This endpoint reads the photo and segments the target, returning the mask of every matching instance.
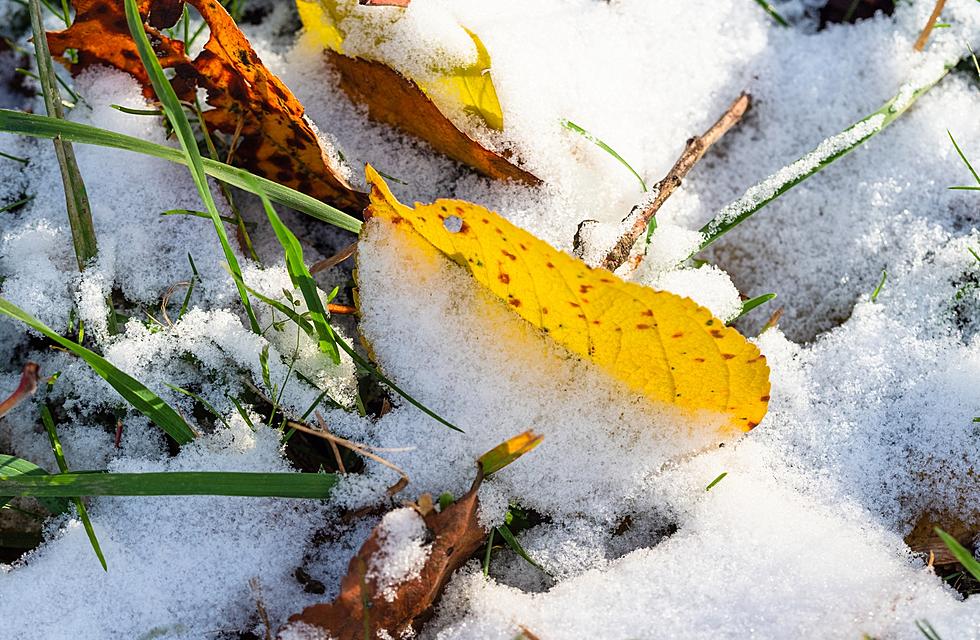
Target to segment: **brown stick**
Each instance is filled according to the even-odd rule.
[[[926,44],[937,21],[944,7],[946,0],[937,0],[927,23],[920,33],[914,45],[914,50],[919,51],[923,51]]]
[[[624,263],[636,242],[646,230],[650,221],[668,198],[680,185],[683,179],[704,154],[710,146],[716,142],[733,126],[739,122],[751,105],[751,96],[743,92],[728,108],[722,116],[702,135],[688,140],[684,151],[667,175],[655,186],[656,195],[652,202],[639,214],[631,227],[616,243],[599,265],[613,272]]]

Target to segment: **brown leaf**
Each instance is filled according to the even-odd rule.
[[[367,105],[370,118],[398,127],[428,142],[437,150],[493,179],[512,179],[533,185],[539,184],[541,179],[507,161],[506,154],[499,155],[485,148],[461,131],[447,119],[415,83],[383,64],[340,54],[328,49],[325,54],[339,76],[341,88],[354,102]]]
[[[939,536],[935,534],[934,527],[938,526],[966,547],[972,549],[972,541],[978,529],[978,523],[968,523],[959,518],[932,513],[924,513],[916,523],[912,531],[906,536],[905,541],[913,552],[923,554],[927,559],[931,557],[931,565],[938,566],[955,565],[959,563]]]
[[[403,632],[418,625],[429,616],[436,601],[452,574],[482,546],[487,535],[477,520],[478,502],[477,491],[482,480],[482,472],[468,493],[443,511],[418,509],[433,538],[431,550],[418,578],[404,582],[394,587],[396,596],[391,600],[385,598],[374,579],[368,576],[368,568],[380,548],[379,527],[375,529],[350,563],[347,575],[341,581],[340,593],[332,603],[311,606],[289,619],[289,624],[300,623],[321,628],[338,640],[374,638],[382,628],[393,637],[401,637]]]
[[[264,66],[227,11],[215,0],[189,0],[211,28],[211,35],[202,52],[192,61],[185,55],[183,43],[168,38],[158,31],[179,17],[183,5],[181,0],[141,0],[141,12],[153,26],[145,25],[162,65],[176,70],[174,86],[180,96],[190,100],[199,86],[207,91],[207,102],[212,108],[204,113],[207,126],[233,136],[233,164],[332,204],[359,213],[366,203],[366,194],[353,189],[345,177],[335,169],[304,114],[304,108],[284,84]],[[61,55],[69,48],[78,49],[78,63],[70,66],[75,73],[93,64],[106,64],[131,74],[144,85],[144,93],[153,94],[127,26],[122,2],[110,0],[73,0],[77,13],[76,21],[66,30],[47,34],[53,54]]]
[[[153,99],[152,88],[127,25],[123,2],[119,0],[73,0],[76,16],[72,25],[63,31],[46,33],[52,58],[61,58],[68,49],[77,49],[77,62],[69,65],[74,75],[93,65],[105,65],[124,71],[135,77],[144,86],[144,95]],[[154,27],[147,26],[146,31],[163,67],[170,68],[191,63],[185,54],[184,43],[169,38],[161,33]],[[166,10],[157,7],[169,4],[181,4],[172,0],[138,0],[139,13],[145,18],[149,12],[167,14]]]

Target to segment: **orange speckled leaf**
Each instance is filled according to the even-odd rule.
[[[76,74],[93,65],[107,65],[124,71],[135,77],[144,86],[144,94],[149,98],[153,97],[151,85],[129,31],[122,2],[117,0],[73,0],[76,16],[70,27],[62,31],[46,33],[52,57],[59,58],[69,49],[77,49],[77,62],[70,65],[72,70]],[[161,34],[155,27],[146,25],[146,30],[163,67],[167,68],[191,63],[185,54],[184,43]],[[139,0],[137,4],[141,15],[145,18],[149,12],[164,13],[161,0]]]
[[[397,225],[406,225],[438,250],[462,266],[510,308],[568,350],[589,359],[632,388],[657,401],[668,403],[693,412],[708,410],[729,416],[729,427],[746,431],[757,425],[766,413],[769,397],[769,369],[759,349],[704,308],[687,298],[626,282],[606,270],[590,268],[581,261],[555,249],[492,212],[466,201],[442,200],[412,208],[398,203],[380,176],[369,166],[366,174],[372,189],[366,216],[385,219]]]
[[[181,15],[182,0],[142,0],[139,8],[150,24],[145,26],[164,67],[175,68],[174,87],[183,99],[192,99],[198,86],[207,91],[207,102],[212,108],[204,113],[208,127],[227,133],[234,142],[233,164],[342,208],[359,212],[366,203],[366,195],[352,187],[326,154],[304,113],[304,108],[284,84],[264,66],[227,11],[215,0],[189,0],[211,28],[211,35],[202,52],[192,61],[185,56],[183,43],[167,38],[158,31]],[[47,34],[52,53],[59,56],[68,48],[78,49],[79,62],[71,67],[74,73],[92,64],[106,64],[130,73],[144,85],[144,92],[153,93],[127,27],[122,2],[110,0],[73,0],[77,13],[76,21],[66,30]]]

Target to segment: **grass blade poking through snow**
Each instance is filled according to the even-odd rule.
[[[643,192],[648,190],[645,182],[641,176],[632,167],[628,162],[606,143],[592,134],[592,133],[567,119],[562,121],[562,125],[566,128],[579,134],[606,152],[618,161],[632,173],[636,177],[640,184]]]
[[[725,207],[710,221],[700,229],[702,241],[695,253],[704,249],[784,193],[817,173],[838,159],[852,151],[896,120],[916,101],[944,77],[952,67],[947,65],[923,81],[916,83],[906,82],[895,95],[878,110],[841,132],[821,142],[813,151],[748,189],[743,196]]]
[[[789,27],[790,25],[775,9],[768,0],[755,0],[758,5],[772,17],[775,22],[784,27]]]
[[[235,281],[253,333],[261,333],[241,277],[241,271],[236,257],[229,243],[226,231],[221,220],[209,186],[197,142],[182,106],[172,86],[166,77],[146,34],[135,0],[125,0],[125,8],[128,25],[154,90],[179,140],[198,191],[211,218],[230,269],[239,276]]]
[[[336,474],[315,473],[201,472],[103,473],[99,472],[80,472],[51,475],[6,475],[0,466],[0,493],[13,496],[31,496],[41,498],[93,496],[146,496],[211,495],[253,497],[310,498],[326,499],[337,482]]]
[[[62,473],[68,473],[69,470],[50,410],[46,404],[41,404],[41,417],[48,434],[51,445],[59,468]],[[107,572],[107,564],[86,509],[81,497],[75,497],[74,502],[80,519],[95,553],[103,569]]]
[[[777,297],[776,293],[767,293],[745,301],[743,302],[741,310],[739,314],[727,324],[730,325],[740,319],[752,310]]]
[[[134,378],[117,368],[101,356],[80,345],[60,335],[33,316],[4,299],[0,297],[0,313],[21,321],[80,358],[88,364],[94,372],[104,379],[131,405],[156,424],[180,444],[186,444],[194,439],[195,434],[180,415],[155,394]]]
[[[81,271],[97,254],[97,242],[89,202],[83,180],[70,142],[55,136],[53,142],[62,177],[66,200],[67,212],[78,266]],[[49,116],[63,120],[64,116],[61,98],[55,82],[56,77],[47,44],[46,33],[43,26],[41,8],[38,0],[29,0],[29,6],[38,73],[46,110]]]
[[[293,233],[287,228],[278,215],[261,186],[253,182],[253,187],[259,195],[267,216],[277,238],[285,253],[287,268],[292,284],[301,290],[317,335],[320,350],[329,355],[334,364],[341,363],[337,343],[327,321],[327,316],[316,283],[304,262],[301,244]]]
[[[78,143],[95,145],[134,152],[189,166],[188,159],[181,150],[145,141],[135,137],[79,123],[6,109],[0,109],[0,132],[25,135],[33,137],[53,139],[58,137]],[[262,186],[269,198],[304,214],[355,234],[360,233],[361,221],[335,208],[305,194],[245,170],[206,158],[202,158],[203,169],[207,174],[221,181],[246,191],[252,191],[250,178]]]
[[[955,538],[936,526],[933,530],[941,539],[956,559],[976,580],[980,581],[980,563],[975,558],[972,552],[961,545]]]
[[[456,431],[463,432],[463,430],[457,427],[440,416],[410,395],[382,373],[375,366],[362,356],[333,331],[328,323],[327,328],[339,348],[349,355],[354,362],[365,372],[390,388],[412,405],[442,424]],[[283,314],[297,325],[313,339],[319,338],[315,328],[306,318],[284,303],[266,296],[248,287],[249,292],[255,297]]]
[[[950,189],[957,190],[980,190],[980,176],[974,168],[969,160],[956,141],[951,132],[947,128],[947,133],[957,153],[961,159],[973,176],[978,185],[979,186],[958,186],[950,187]]]

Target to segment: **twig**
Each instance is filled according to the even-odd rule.
[[[311,275],[330,268],[344,261],[353,255],[357,249],[357,242],[355,241],[346,246],[332,256],[316,262],[310,268]]]
[[[919,51],[923,51],[926,44],[937,21],[944,7],[946,0],[937,0],[927,23],[920,33],[914,45],[914,50]]]
[[[656,195],[643,211],[636,216],[631,227],[616,243],[599,265],[613,272],[625,262],[635,244],[645,231],[653,218],[666,200],[681,184],[682,180],[701,158],[711,145],[718,141],[732,126],[739,122],[751,105],[751,96],[743,92],[728,108],[722,116],[703,134],[688,140],[684,151],[667,175],[654,187]],[[624,222],[635,215],[632,211]]]

